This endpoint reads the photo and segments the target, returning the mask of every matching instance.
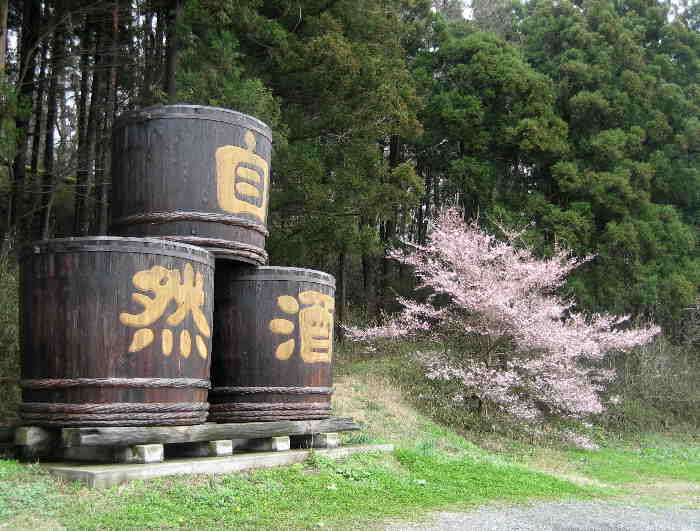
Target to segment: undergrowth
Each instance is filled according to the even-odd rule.
[[[569,435],[576,433],[583,435],[595,444],[605,445],[607,440],[635,437],[651,432],[672,432],[680,435],[697,433],[700,428],[700,388],[697,384],[700,373],[700,354],[689,345],[677,347],[663,338],[633,353],[611,358],[609,367],[617,369],[619,377],[610,387],[607,395],[618,395],[621,401],[616,405],[610,405],[603,414],[591,417],[588,422],[548,418],[544,424],[533,425],[503,414],[485,402],[474,400],[455,401],[451,398],[460,390],[457,384],[426,379],[418,363],[412,361],[412,353],[426,346],[403,342],[387,342],[376,350],[368,351],[361,345],[345,342],[336,358],[336,375],[370,375],[383,378],[400,389],[412,405],[428,417],[463,434],[494,437],[531,444],[571,445],[574,438]]]
[[[18,292],[19,276],[16,261],[10,247],[8,239],[0,246],[0,424],[11,423],[17,420],[17,410],[20,399],[19,388],[16,383],[20,374],[19,351],[19,297]]]
[[[610,387],[610,393],[620,395],[620,404],[612,406],[596,420],[610,429],[631,434],[652,431],[660,431],[671,430],[691,433],[697,432],[700,427],[700,388],[697,384],[700,378],[700,353],[695,346],[696,341],[687,340],[681,344],[674,344],[662,337],[652,343],[630,354],[622,354],[611,359],[611,367],[616,369],[617,377]]]

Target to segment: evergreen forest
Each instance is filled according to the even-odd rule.
[[[638,322],[657,321],[673,339],[684,340],[700,277],[700,5],[690,0],[335,0],[0,0],[0,230],[6,251],[36,239],[102,234],[109,230],[111,166],[111,126],[122,112],[158,104],[183,103],[225,107],[255,116],[270,125],[274,133],[268,242],[270,264],[315,268],[334,274],[338,280],[336,318],[341,322],[368,323],[381,313],[395,311],[395,295],[412,293],[412,272],[384,254],[402,241],[423,243],[434,215],[449,205],[486,227],[502,224],[526,229],[527,242],[545,257],[562,245],[578,256],[596,255],[573,273],[566,294],[576,296],[582,311],[632,314]]]

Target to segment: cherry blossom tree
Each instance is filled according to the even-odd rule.
[[[366,329],[346,328],[351,339],[371,342],[383,338],[404,338],[431,342],[441,348],[416,354],[430,379],[460,382],[462,391],[455,399],[476,396],[519,418],[530,421],[541,419],[544,414],[580,418],[604,411],[601,393],[614,377],[614,371],[598,368],[595,363],[614,351],[626,351],[650,341],[661,329],[656,326],[633,328],[627,323],[629,316],[618,317],[605,314],[584,315],[575,310],[574,302],[556,294],[570,272],[593,257],[575,258],[562,248],[556,248],[551,257],[540,258],[522,242],[522,233],[499,227],[504,237],[498,238],[482,230],[475,221],[465,223],[454,210],[448,210],[437,219],[425,246],[408,244],[408,251],[393,250],[391,257],[414,267],[420,288],[426,288],[430,294],[424,302],[399,298],[403,310],[380,326]]]

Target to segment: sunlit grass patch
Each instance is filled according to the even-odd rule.
[[[68,528],[123,529],[137,527],[141,529],[196,529],[211,528],[234,529],[278,529],[282,521],[285,529],[300,529],[329,525],[335,528],[351,528],[383,518],[399,517],[431,509],[469,506],[494,499],[511,500],[576,496],[591,496],[593,492],[547,475],[512,466],[503,466],[476,461],[466,453],[451,457],[437,450],[398,450],[394,457],[383,455],[359,455],[338,462],[317,456],[300,465],[226,476],[162,479],[78,495],[62,506],[62,520]]]
[[[676,447],[669,445],[660,446],[636,445],[614,445],[595,452],[571,451],[570,456],[573,461],[578,463],[579,469],[587,475],[605,482],[613,484],[623,484],[663,478],[671,480],[694,482],[700,483],[700,446],[684,446]]]

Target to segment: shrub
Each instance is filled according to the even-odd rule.
[[[612,358],[611,363],[616,370],[618,377],[609,388],[610,393],[621,397],[619,403],[608,408],[601,420],[610,426],[630,432],[656,431],[670,429],[696,431],[700,423],[700,389],[697,384],[700,371],[700,356],[695,345],[687,341],[680,344],[673,344],[665,338],[661,337],[631,354],[623,353]]]
[[[15,385],[20,373],[19,352],[19,337],[18,308],[19,304],[18,287],[18,275],[17,266],[10,248],[9,242],[7,240],[0,250],[0,423],[14,421],[16,418],[17,408],[20,398],[19,388]]]

